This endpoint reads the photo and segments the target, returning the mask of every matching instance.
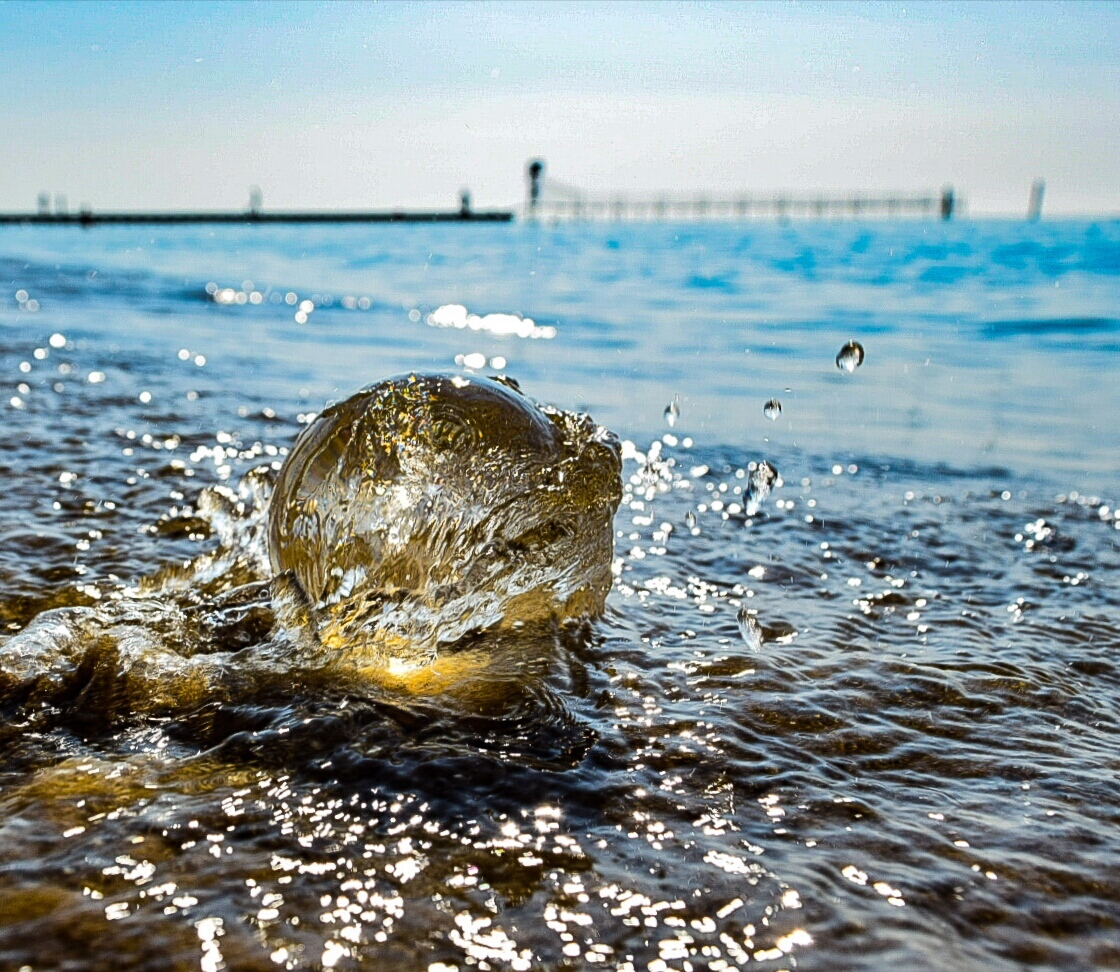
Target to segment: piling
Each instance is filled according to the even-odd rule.
[[[541,182],[545,167],[543,159],[534,159],[528,165],[526,171],[528,183],[528,212],[531,217],[535,215],[541,192]]]
[[[1040,178],[1034,180],[1031,186],[1028,204],[1027,219],[1031,221],[1036,221],[1040,219],[1045,188],[1045,181]]]
[[[940,214],[942,219],[947,221],[952,218],[955,203],[954,192],[952,186],[945,186],[942,191],[940,205]]]

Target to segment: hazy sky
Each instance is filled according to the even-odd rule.
[[[1120,5],[1111,3],[521,3],[41,2],[0,2],[0,210],[32,210],[39,191],[66,192],[71,208],[242,208],[254,183],[262,187],[265,208],[456,206],[459,189],[470,186],[477,207],[520,203],[527,159],[541,155],[555,178],[603,194],[849,190],[935,190],[952,183],[974,213],[1023,213],[1033,177],[1047,179],[1046,213],[1120,213]]]

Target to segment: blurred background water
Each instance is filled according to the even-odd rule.
[[[152,354],[175,352],[188,335],[213,360],[208,375],[227,365],[249,391],[274,396],[277,407],[306,387],[308,402],[341,396],[383,375],[415,368],[454,368],[459,353],[501,357],[542,396],[585,408],[623,434],[652,434],[668,399],[679,394],[685,426],[712,442],[739,446],[763,437],[816,452],[842,450],[967,466],[1004,465],[1024,473],[1067,468],[1086,489],[1113,482],[1120,443],[1116,390],[1103,377],[1118,347],[1117,278],[1120,245],[1116,223],[971,223],[618,225],[582,224],[456,227],[111,229],[69,234],[48,227],[6,230],[3,253],[9,322],[66,330],[70,340],[100,343],[108,362],[133,356],[128,334]],[[442,332],[424,323],[433,309],[454,303],[474,314],[520,314],[555,332],[545,340],[524,340],[487,330]],[[831,366],[842,342],[860,338],[869,355],[855,382]],[[205,299],[205,284],[261,295],[261,302],[217,306]],[[277,297],[293,292],[316,307],[306,326]],[[782,398],[783,419],[774,426],[764,420],[762,402]],[[16,316],[19,289],[39,304],[39,316]]]
[[[0,235],[0,351],[5,489],[0,497],[0,707],[0,964],[14,968],[572,967],[647,968],[1095,968],[1120,966],[1118,674],[1120,403],[1120,223],[979,221],[950,223],[628,224],[340,227],[6,228]],[[281,460],[301,427],[327,403],[386,376],[415,369],[511,374],[533,398],[589,413],[625,440],[627,491],[616,521],[615,587],[604,619],[587,632],[555,631],[528,683],[490,708],[397,697],[305,670],[239,683],[239,670],[270,636],[268,599],[228,600],[240,585],[263,582],[258,535],[264,499],[244,474]],[[782,478],[755,513],[745,492],[763,460]],[[182,673],[195,658],[212,659],[205,689]],[[849,341],[865,349],[854,371],[836,365]]]

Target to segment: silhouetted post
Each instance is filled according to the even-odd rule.
[[[1045,188],[1045,181],[1040,178],[1034,180],[1031,186],[1027,215],[1027,220],[1036,221],[1040,219]]]
[[[459,215],[463,218],[469,218],[471,214],[471,196],[469,190],[464,188],[460,194],[460,208]]]
[[[940,214],[942,219],[947,221],[952,218],[954,207],[954,193],[951,186],[945,186],[942,192],[940,203]]]
[[[541,189],[541,181],[545,167],[543,159],[535,159],[527,166],[527,176],[529,181],[528,192],[528,206],[530,217],[535,216]]]

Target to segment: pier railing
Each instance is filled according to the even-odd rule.
[[[831,219],[952,217],[954,210],[954,197],[951,188],[937,194],[901,194],[881,196],[859,195],[828,195],[798,196],[780,193],[722,198],[699,196],[688,198],[671,197],[635,198],[620,196],[609,198],[590,198],[567,195],[563,198],[550,198],[544,193],[536,200],[526,204],[524,214],[529,219],[560,221],[576,220],[653,222],[658,221],[730,221],[756,219],[780,220],[799,218]]]

